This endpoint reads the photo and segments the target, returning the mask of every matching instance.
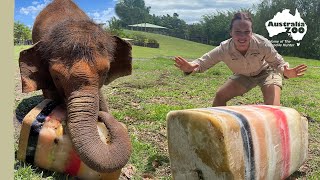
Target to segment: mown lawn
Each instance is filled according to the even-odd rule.
[[[231,74],[231,73],[224,64],[220,63],[206,72],[205,73],[186,76],[175,67],[173,62],[172,57],[176,55],[180,55],[190,60],[200,56],[209,50],[214,47],[160,35],[148,34],[160,42],[160,48],[156,49],[133,46],[133,74],[129,76],[120,78],[113,82],[107,86],[103,87],[103,91],[108,102],[112,113],[117,119],[127,125],[133,146],[133,152],[129,162],[125,168],[131,167],[134,173],[130,179],[141,179],[145,177],[157,179],[172,179],[170,175],[170,164],[167,147],[166,116],[169,111],[173,110],[206,107],[211,106],[213,97],[216,91]],[[285,80],[282,95],[281,102],[283,106],[291,107],[297,110],[302,114],[311,117],[309,124],[309,154],[308,161],[296,172],[291,176],[301,179],[317,179],[320,175],[320,116],[319,112],[320,102],[320,61],[310,59],[306,59],[291,57],[284,58],[293,66],[303,63],[307,64],[309,68],[305,76],[295,79]],[[15,168],[15,179],[66,179],[70,177],[44,170],[31,165],[16,161]],[[260,89],[256,88],[243,96],[235,98],[228,103],[228,105],[236,105],[262,103],[262,97]],[[29,106],[34,105],[42,100],[39,91],[30,95],[22,95],[19,91],[15,91],[16,99],[15,106],[24,112],[31,107],[24,107],[27,105],[20,102],[24,99],[29,99]],[[17,54],[21,49],[21,47],[16,47],[15,58],[19,57]],[[20,83],[18,78],[15,83]]]
[[[146,47],[136,46],[133,49],[133,57],[137,59],[162,58],[166,57],[179,56],[183,56],[191,58],[196,58],[212,49],[212,46],[197,43],[188,41],[183,39],[176,38],[168,36],[165,36],[157,34],[135,31],[125,30],[126,33],[129,34],[133,33],[138,34],[143,34],[147,36],[149,38],[155,39],[159,42],[160,46],[159,48],[150,48]]]

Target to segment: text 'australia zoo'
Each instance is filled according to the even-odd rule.
[[[298,33],[296,32],[303,33],[305,30],[305,23],[303,22],[275,22],[269,21],[268,23],[268,27],[283,27],[285,28],[287,33],[290,33],[290,29],[292,33]]]

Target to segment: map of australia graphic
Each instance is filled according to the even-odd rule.
[[[290,14],[290,10],[285,8],[282,12],[278,12],[274,17],[266,22],[265,25],[269,34],[269,38],[277,35],[281,33],[288,33],[286,34],[294,40],[294,41],[301,41],[306,33],[307,31],[307,26],[303,19],[301,18],[300,14],[296,8],[295,15]],[[300,43],[298,42],[297,44],[299,47]]]

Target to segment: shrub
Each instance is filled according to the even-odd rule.
[[[155,48],[159,48],[159,42],[158,44],[157,40],[153,39],[148,39],[145,35],[141,34],[134,33],[130,34],[127,34],[123,33],[121,37],[124,38],[126,38],[133,39],[132,44],[138,46],[148,47]]]

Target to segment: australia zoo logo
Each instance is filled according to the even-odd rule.
[[[288,39],[282,40],[271,40],[274,46],[287,47],[294,47],[295,45],[300,46],[300,42],[303,38],[307,31],[307,25],[301,17],[300,14],[296,8],[295,15],[290,14],[290,10],[285,8],[282,12],[278,12],[274,17],[266,22],[265,25],[270,37],[276,36],[277,35],[281,33],[287,33],[287,34],[292,40]]]

